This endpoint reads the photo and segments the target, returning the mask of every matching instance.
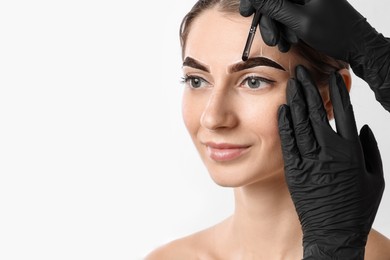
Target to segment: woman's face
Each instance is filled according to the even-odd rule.
[[[185,124],[196,147],[211,176],[216,183],[223,186],[236,187],[251,184],[283,173],[283,161],[277,123],[277,111],[280,105],[286,102],[286,85],[290,75],[290,71],[298,64],[305,64],[303,60],[291,52],[281,54],[276,47],[269,47],[263,43],[259,34],[254,39],[249,59],[245,64],[241,58],[252,18],[246,18],[236,15],[222,13],[214,9],[203,12],[192,24],[184,52],[183,72],[185,79],[185,88],[183,96],[182,109]]]

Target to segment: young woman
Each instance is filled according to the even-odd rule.
[[[246,18],[239,15],[239,0],[199,1],[184,19],[181,30],[184,81],[185,85],[182,110],[185,124],[195,145],[213,180],[218,184],[225,187],[234,187],[235,203],[235,210],[232,216],[207,229],[172,242],[157,249],[149,255],[147,259],[292,259],[303,259],[302,241],[303,236],[301,223],[286,183],[284,163],[278,126],[278,111],[280,106],[286,103],[286,87],[291,77],[296,77],[295,73],[297,65],[303,65],[310,71],[321,94],[328,118],[333,118],[332,105],[329,94],[328,81],[331,72],[337,70],[349,89],[352,81],[347,64],[323,55],[302,44],[297,44],[288,53],[281,53],[277,48],[267,46],[257,33],[248,61],[242,62],[241,57],[252,18]],[[390,259],[390,241],[378,232],[371,230],[367,244],[365,259]]]

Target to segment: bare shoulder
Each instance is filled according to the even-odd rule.
[[[212,228],[207,229],[182,238],[173,241],[161,246],[150,253],[144,260],[180,260],[184,259],[189,260],[204,260],[213,259],[212,254],[209,249],[209,242],[208,244],[210,233],[212,232]]]
[[[170,259],[174,260],[185,259],[195,259],[193,251],[190,245],[186,239],[182,238],[184,239],[179,239],[166,244],[159,247],[146,256],[145,260],[159,260]]]
[[[365,259],[372,260],[390,260],[390,239],[384,236],[384,235],[373,229],[372,229],[368,237],[368,239],[366,247],[366,252]]]

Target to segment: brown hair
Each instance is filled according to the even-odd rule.
[[[348,63],[333,58],[312,48],[300,40],[298,43],[294,45],[291,51],[293,51],[298,55],[309,61],[310,65],[309,69],[315,81],[320,85],[327,85],[331,73],[344,68],[348,69],[349,67]],[[186,42],[193,22],[203,11],[216,7],[219,11],[227,13],[239,13],[239,0],[198,0],[187,15],[184,17],[180,26],[180,41],[182,49],[182,56],[184,55],[184,51],[186,46]]]

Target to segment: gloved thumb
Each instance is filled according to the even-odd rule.
[[[240,3],[240,8],[239,6],[240,13],[242,16],[247,17],[251,16],[255,11],[255,9],[250,1],[251,0],[241,0]]]
[[[285,172],[286,176],[287,183],[290,183],[296,176],[290,176],[290,170],[296,168],[300,160],[299,150],[297,146],[293,128],[293,124],[290,110],[289,106],[284,104],[279,107],[278,114],[278,125],[281,142],[282,152],[284,160],[285,168],[288,170]]]
[[[241,0],[240,7],[240,12],[244,17],[246,13],[247,14],[251,15],[250,8],[246,6],[251,5],[251,8],[262,13],[294,30],[297,26],[298,21],[297,17],[300,17],[304,15],[304,13],[301,8],[300,8],[305,1],[303,0]]]
[[[375,137],[373,133],[368,125],[365,125],[361,128],[359,136],[364,155],[366,167],[367,171],[373,174],[380,175],[378,176],[383,176],[383,167],[380,152],[378,148],[377,143]]]

